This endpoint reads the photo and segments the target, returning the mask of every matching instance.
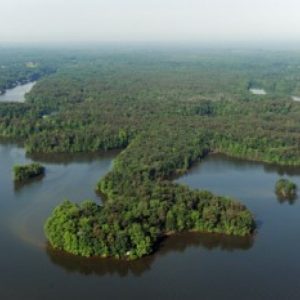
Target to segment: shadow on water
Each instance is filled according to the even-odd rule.
[[[291,176],[299,176],[300,174],[300,170],[299,166],[284,166],[269,164],[264,164],[264,171],[267,173],[272,173],[276,172],[278,175],[282,176],[286,175]]]
[[[23,188],[32,184],[40,182],[46,175],[47,174],[42,174],[38,176],[27,180],[23,182],[15,181],[14,182],[14,190],[16,193],[20,191]]]
[[[220,165],[220,168],[224,169],[224,166],[229,165],[232,169],[232,167],[236,170],[242,171],[246,171],[252,168],[262,167],[265,173],[276,173],[281,176],[287,175],[290,176],[295,176],[300,175],[300,170],[299,166],[282,166],[277,164],[271,163],[266,163],[254,161],[249,160],[240,158],[233,157],[225,154],[217,153],[211,153],[205,157],[206,161],[212,160],[214,163],[214,167]],[[187,173],[193,172],[193,170],[197,170],[202,164],[203,160],[200,162],[195,163],[192,167]]]
[[[0,137],[0,145],[1,147],[5,146],[9,146],[13,147],[17,149],[22,149],[23,151],[24,147],[23,142],[21,140],[17,140],[13,138],[4,137]]]
[[[297,194],[286,198],[287,197],[283,197],[277,194],[276,195],[277,199],[280,204],[284,204],[286,203],[290,205],[294,205],[298,199],[298,198]]]
[[[37,162],[51,164],[56,164],[67,165],[75,162],[78,163],[89,163],[93,162],[98,159],[114,158],[115,157],[119,154],[121,150],[110,150],[108,151],[102,151],[83,153],[48,153],[44,154],[38,153],[30,154],[26,154],[26,158],[30,159]]]
[[[89,275],[96,275],[100,276],[109,275],[117,275],[121,277],[125,277],[131,274],[138,277],[144,274],[145,272],[150,271],[155,261],[166,255],[178,252],[182,253],[189,248],[194,248],[205,249],[210,251],[217,250],[232,252],[237,250],[244,251],[251,249],[254,244],[254,236],[239,237],[214,234],[194,233],[180,233],[165,239],[154,254],[144,258],[134,261],[124,261],[111,258],[84,258],[68,254],[67,253],[55,250],[48,244],[46,248],[46,252],[52,263],[62,268],[69,273],[77,273],[88,276]]]

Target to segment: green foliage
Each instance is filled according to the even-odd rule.
[[[34,72],[42,65],[52,67],[55,73],[40,80],[28,95],[24,104],[0,104],[0,136],[23,139],[27,152],[72,152],[123,149],[116,159],[113,168],[97,185],[97,189],[106,198],[102,207],[90,202],[79,205],[66,202],[56,208],[45,225],[45,232],[52,246],[77,255],[89,256],[96,255],[120,258],[135,259],[151,253],[162,237],[173,232],[188,230],[221,233],[243,236],[252,233],[254,226],[253,218],[247,208],[231,199],[217,196],[205,191],[199,191],[171,182],[174,177],[185,173],[193,163],[201,159],[211,152],[220,152],[237,157],[281,164],[300,165],[300,104],[292,101],[289,96],[300,93],[300,55],[293,53],[268,53],[260,52],[246,53],[193,51],[189,53],[175,52],[141,52],[113,53],[109,50],[99,50],[87,53],[83,51],[49,54],[46,60],[42,54],[31,54],[31,58],[24,61],[31,62],[28,72]],[[254,86],[264,88],[268,94],[262,97],[250,94],[249,89]],[[7,81],[11,77],[6,73],[5,77]],[[22,68],[18,67],[15,78]]]
[[[14,179],[15,181],[19,182],[23,182],[27,180],[44,174],[45,170],[45,168],[41,165],[37,163],[30,163],[32,164],[22,165],[16,165],[13,167]]]
[[[121,254],[131,259],[141,257],[151,252],[151,246],[153,239],[151,236],[146,234],[141,224],[133,223],[126,227],[122,226],[120,218],[112,218],[110,212],[90,201],[86,201],[79,205],[66,201],[55,209],[52,215],[45,225],[45,231],[49,240],[53,247],[67,251],[74,254],[88,257],[94,255],[105,257],[109,255],[119,258]]]
[[[254,225],[252,216],[243,205],[225,198],[215,196],[209,192],[191,191],[186,187],[166,183],[152,188],[166,197],[163,201],[152,199],[148,201],[132,198],[126,201],[125,198],[116,197],[113,203],[107,203],[103,207],[91,202],[85,202],[79,205],[67,201],[57,207],[45,224],[45,233],[52,246],[76,255],[89,256],[112,256],[118,258],[135,259],[151,253],[162,236],[170,232],[188,230],[221,233],[243,236],[251,233]]]
[[[282,199],[290,200],[291,199],[295,198],[297,190],[297,185],[289,180],[284,178],[281,178],[276,182],[275,189],[276,194]]]

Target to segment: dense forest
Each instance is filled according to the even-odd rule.
[[[300,96],[300,53],[287,52],[242,51],[166,50],[146,50],[116,51],[112,49],[100,49],[89,52],[85,50],[56,53],[50,51],[42,60],[37,64],[50,67],[53,71],[45,73],[27,96],[25,103],[0,103],[0,136],[8,138],[15,138],[23,141],[27,152],[75,152],[123,149],[114,162],[113,170],[97,184],[97,191],[102,194],[104,201],[102,206],[88,201],[80,205],[65,202],[55,209],[45,226],[46,235],[53,246],[75,254],[87,256],[96,255],[133,259],[152,253],[161,238],[173,232],[188,230],[212,232],[244,236],[251,233],[254,228],[253,216],[244,206],[233,200],[217,196],[205,191],[196,191],[172,182],[173,178],[186,172],[194,162],[200,160],[211,152],[220,152],[237,157],[288,165],[300,165],[300,103],[292,100],[292,96]],[[251,95],[249,88],[265,88],[267,95]],[[38,59],[33,58],[23,60],[37,63]]]

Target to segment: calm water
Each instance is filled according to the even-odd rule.
[[[250,91],[252,94],[257,95],[265,95],[267,94],[265,90],[263,89],[255,88],[251,88]]]
[[[223,195],[227,195],[242,199],[254,213],[259,225],[258,231],[254,237],[238,238],[215,235],[197,234],[183,234],[167,239],[156,254],[135,262],[119,262],[107,259],[82,259],[51,250],[44,239],[42,227],[45,219],[56,205],[65,198],[77,201],[88,198],[100,201],[93,191],[96,183],[110,168],[114,154],[110,156],[98,156],[66,155],[26,158],[23,149],[13,145],[1,145],[0,146],[0,230],[1,252],[0,299],[82,299],[86,296],[90,299],[259,299],[299,299],[300,291],[300,263],[299,259],[300,247],[300,208],[299,201],[290,202],[279,202],[273,192],[275,182],[279,176],[285,174],[290,177],[300,186],[300,170],[280,168],[231,159],[227,157],[214,155],[207,158],[178,181],[185,183],[195,188],[205,188]],[[22,163],[32,159],[45,163],[47,172],[45,177],[24,186],[14,186],[12,179],[11,170],[14,163]]]
[[[292,96],[292,100],[299,102],[300,102],[300,97],[296,96]]]
[[[30,82],[23,85],[19,85],[14,88],[8,90],[2,95],[0,95],[0,102],[24,102],[25,100],[25,94],[29,92],[35,84],[37,82]]]

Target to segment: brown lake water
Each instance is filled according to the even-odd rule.
[[[132,262],[122,262],[109,259],[83,259],[55,251],[48,247],[43,232],[43,223],[54,207],[65,198],[75,201],[86,199],[102,200],[93,192],[97,181],[110,170],[115,153],[87,155],[65,155],[26,157],[23,149],[11,144],[0,144],[0,228],[1,256],[0,295],[1,299],[185,299],[298,299],[300,295],[300,263],[299,259],[300,247],[300,209],[299,200],[287,202],[279,201],[274,193],[275,182],[282,175],[292,179],[300,186],[300,169],[292,168],[285,168],[238,160],[219,155],[208,156],[204,161],[192,168],[188,174],[177,180],[194,188],[204,188],[219,194],[238,198],[249,207],[254,214],[259,228],[253,237],[240,238],[205,234],[181,234],[171,237],[163,242],[158,252],[146,258]],[[33,160],[43,163],[46,167],[46,176],[23,186],[14,186],[11,170],[14,164],[27,162]]]

